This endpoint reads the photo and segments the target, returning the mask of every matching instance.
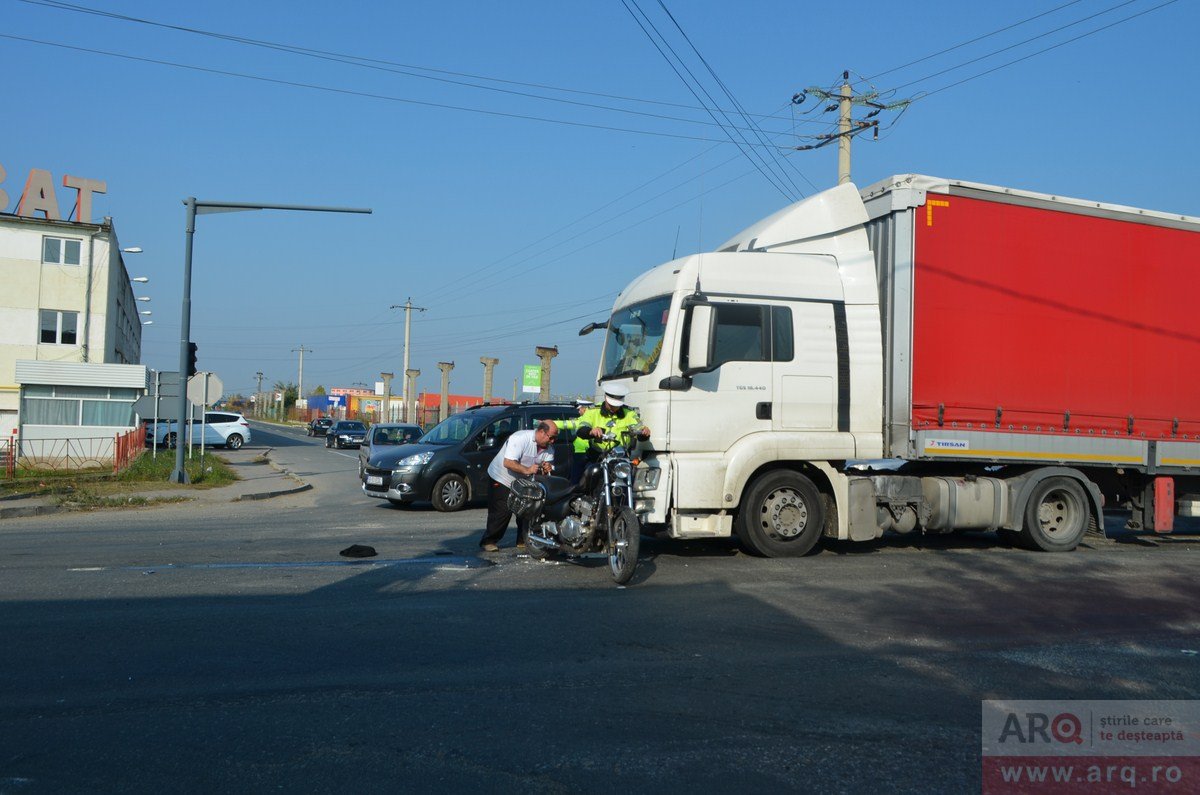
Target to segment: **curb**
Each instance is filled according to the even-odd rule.
[[[231,502],[259,500],[299,493],[313,489],[312,485],[306,483],[295,488],[243,495],[232,499]]]
[[[51,506],[37,505],[12,508],[6,508],[0,509],[0,519],[17,518],[23,518],[60,513],[67,509],[57,506]]]

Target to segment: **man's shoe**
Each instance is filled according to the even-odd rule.
[[[481,545],[481,550],[485,552],[498,552],[499,548],[496,544],[492,543],[489,543]]]
[[[514,548],[518,551],[525,551],[527,545],[523,542],[518,542]]]

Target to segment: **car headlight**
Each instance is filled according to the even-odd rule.
[[[424,452],[408,456],[398,461],[395,466],[398,468],[403,467],[412,467],[427,464],[433,456],[433,450]]]
[[[625,461],[620,461],[613,465],[613,472],[614,478],[628,483],[632,476],[632,467],[630,463]]]

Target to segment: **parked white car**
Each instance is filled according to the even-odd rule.
[[[243,415],[225,412],[211,411],[205,413],[204,440],[205,445],[224,446],[229,449],[238,449],[252,440],[251,432],[248,422]],[[157,444],[166,447],[174,447],[178,429],[178,422],[159,420],[147,423],[147,435],[146,442],[148,446],[153,444],[153,434],[157,435]],[[193,444],[199,443],[198,435]]]

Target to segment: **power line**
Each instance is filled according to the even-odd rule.
[[[702,54],[665,4],[664,0],[657,0],[658,3],[697,57],[754,133],[760,144],[767,144],[763,132],[751,118],[744,108]],[[769,150],[780,173],[786,177],[794,190],[801,198],[805,193],[791,179],[787,169],[783,168],[784,162],[777,151]],[[797,173],[816,191],[816,186],[801,172],[794,165],[787,161]]]
[[[1011,45],[1004,47],[914,80],[894,87],[896,91],[937,77],[1026,44],[1080,24],[1138,1],[1139,0],[1125,0],[1120,3],[1075,21],[1036,35]]]
[[[1178,2],[1178,0],[1167,0],[1162,3],[1111,23],[1079,35],[987,70],[929,92],[921,94],[913,98],[913,102],[921,100],[1000,70],[1095,34],[1111,28]]]
[[[499,117],[615,132],[621,132],[682,140],[688,140],[718,143],[728,143],[722,139],[621,127],[469,107],[407,98],[270,77],[126,54],[7,34],[0,34],[0,38],[131,61],[158,65],[210,74],[349,96]],[[691,123],[708,124],[693,119]]]
[[[756,161],[749,151],[743,150],[741,146],[751,146],[740,133],[736,136],[742,139],[741,144],[735,139],[735,135],[726,126],[722,125],[716,114],[701,98],[690,82],[684,77],[675,64],[655,39],[646,26],[630,6],[631,1],[645,19],[647,24],[654,28],[653,23],[646,17],[644,11],[637,7],[636,0],[620,0],[622,4],[639,27],[689,91],[701,105],[705,107],[713,121],[719,124],[729,139],[747,158],[767,181],[789,201],[793,200],[785,188]],[[686,65],[680,62],[681,66],[686,70]],[[664,39],[663,43],[669,48]]]
[[[442,75],[589,96],[698,111],[705,109],[685,104],[610,94],[529,82],[511,80],[366,57],[241,36],[151,20],[54,0],[17,0],[27,4],[149,26],[322,60],[417,78],[529,98],[664,119],[707,124],[711,122],[643,112],[592,103],[579,102],[525,92],[505,89],[437,76]],[[777,117],[767,114],[751,114],[768,119]]]
[[[873,81],[880,77],[923,62],[1002,33],[1081,2],[1083,0],[1071,0],[1046,11],[1010,24],[995,30],[909,62],[875,74],[868,78],[862,78],[861,82]]]

